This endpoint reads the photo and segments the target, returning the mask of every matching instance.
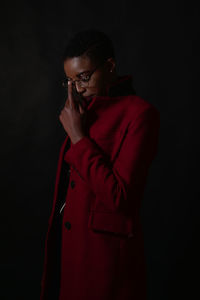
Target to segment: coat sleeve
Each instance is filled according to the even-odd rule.
[[[75,144],[71,144],[71,147],[65,155],[65,160],[74,166],[82,177],[89,185],[95,194],[96,196],[96,206],[97,210],[111,211],[119,211],[124,205],[127,206],[129,199],[128,195],[134,195],[134,189],[136,189],[137,184],[144,180],[144,178],[147,174],[148,168],[157,151],[160,122],[160,115],[157,109],[153,107],[150,107],[138,115],[135,120],[130,122],[128,128],[126,135],[124,139],[117,157],[113,164],[108,163],[107,157],[102,153],[94,142],[89,136],[85,136]],[[133,196],[131,201],[134,201]]]

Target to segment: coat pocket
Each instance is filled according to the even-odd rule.
[[[114,234],[126,237],[133,237],[135,233],[135,229],[134,226],[133,221],[131,218],[121,214],[117,213],[102,212],[96,211],[90,211],[90,213],[88,223],[88,227],[94,231]]]

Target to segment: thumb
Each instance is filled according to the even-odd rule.
[[[79,102],[79,109],[81,115],[82,113],[82,116],[85,112],[85,111]]]

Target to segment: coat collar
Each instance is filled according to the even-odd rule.
[[[116,80],[116,81],[113,82],[107,85],[106,90],[106,95],[104,96],[94,96],[86,105],[87,109],[91,109],[90,108],[97,99],[104,99],[108,100],[112,98],[113,97],[123,96],[136,94],[136,93],[132,85],[132,75],[125,75],[121,76],[118,76]]]
[[[117,96],[122,96],[130,94],[135,94],[135,91],[132,85],[132,75],[125,75],[123,76],[118,76],[116,80],[117,81],[112,82],[112,83],[107,85],[106,92],[106,96],[114,97]]]

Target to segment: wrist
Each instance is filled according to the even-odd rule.
[[[75,138],[71,140],[72,144],[75,144],[82,139],[82,138],[86,136],[87,135],[82,135],[78,136]]]

